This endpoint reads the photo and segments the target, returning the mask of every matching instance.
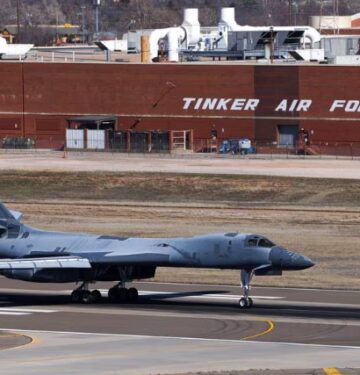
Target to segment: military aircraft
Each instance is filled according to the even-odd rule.
[[[54,283],[81,282],[80,286],[71,293],[72,302],[92,303],[101,300],[101,293],[97,290],[89,291],[89,285],[97,281],[117,281],[116,285],[109,289],[108,296],[111,300],[118,302],[136,302],[139,292],[133,287],[126,289],[126,283],[136,279],[144,279],[154,277],[156,267],[181,267],[235,269],[239,269],[243,295],[239,300],[239,307],[244,308],[251,307],[253,302],[250,296],[250,283],[253,275],[281,275],[282,271],[306,269],[315,265],[309,258],[276,245],[265,237],[255,234],[228,233],[212,234],[181,238],[137,238],[103,235],[93,235],[46,231],[33,228],[21,223],[22,213],[8,209],[0,202],[0,273],[9,278],[35,282]]]

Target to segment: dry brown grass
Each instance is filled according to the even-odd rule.
[[[62,172],[44,172],[2,171],[0,175],[0,197],[4,200],[26,201],[44,199],[54,199],[103,200],[115,202],[127,201],[142,202],[150,201],[155,202],[208,203],[221,203],[234,205],[277,204],[317,207],[329,206],[346,207],[360,207],[360,182],[356,180],[302,178],[230,175],[210,175],[146,173],[81,172],[68,173]]]

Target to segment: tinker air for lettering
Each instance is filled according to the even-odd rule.
[[[254,98],[250,99],[244,98],[204,98],[188,97],[184,97],[183,100],[183,110],[200,110],[233,111],[256,111],[257,108],[261,100]]]

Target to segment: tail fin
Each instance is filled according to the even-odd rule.
[[[20,222],[20,221],[22,217],[23,216],[21,212],[10,210],[1,202],[0,203],[0,220],[14,220]]]

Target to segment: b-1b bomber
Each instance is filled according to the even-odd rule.
[[[249,308],[254,304],[250,296],[250,284],[253,276],[281,275],[283,271],[296,271],[311,267],[315,264],[308,258],[277,245],[261,235],[236,233],[223,233],[209,234],[190,237],[162,238],[136,238],[116,236],[80,234],[39,230],[21,223],[22,214],[8,209],[0,202],[0,273],[8,278],[43,283],[59,283],[76,282],[82,284],[70,294],[73,302],[92,303],[97,302],[102,298],[99,290],[90,290],[88,286],[98,281],[115,281],[116,285],[109,289],[108,294],[109,299],[115,302],[137,302],[138,292],[136,288],[126,288],[126,284],[134,280],[153,278],[157,267],[181,267],[235,269],[240,271],[240,278],[243,295],[239,300],[239,308]]]

